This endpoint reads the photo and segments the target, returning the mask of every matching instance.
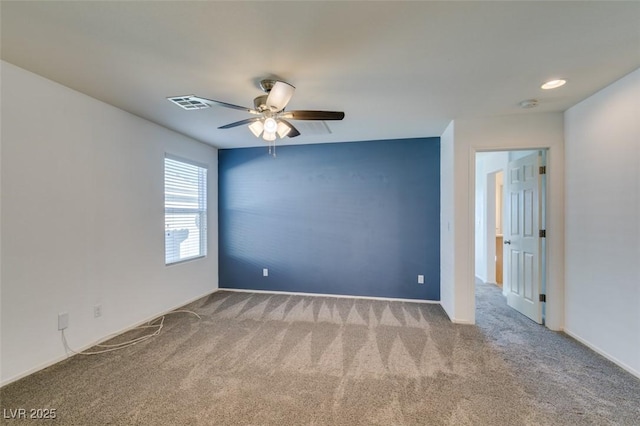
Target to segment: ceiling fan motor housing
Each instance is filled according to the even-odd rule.
[[[254,100],[254,108],[259,111],[262,112],[266,110],[268,110],[266,103],[268,96],[269,95],[263,95],[256,97]]]

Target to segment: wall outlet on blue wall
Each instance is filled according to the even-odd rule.
[[[418,275],[418,284],[424,284],[424,275]]]
[[[268,268],[263,268],[263,277],[268,277],[269,273],[269,272]]]

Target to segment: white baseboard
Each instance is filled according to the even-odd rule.
[[[4,380],[0,384],[0,388],[11,383],[28,376],[36,372],[44,369],[70,357],[67,355],[62,355],[44,363],[25,371],[25,372],[19,374]]]
[[[219,288],[218,291],[244,292],[249,293],[277,294],[286,295],[321,297],[346,298],[353,299],[379,300],[380,301],[393,301],[432,304],[440,304],[440,301],[417,299],[391,298],[383,297],[358,296],[350,295],[329,294],[319,293],[292,292],[282,291],[261,290],[245,289],[223,288]]]
[[[565,328],[563,333],[565,333],[573,338],[590,349],[606,358],[617,365],[630,373],[640,379],[640,371],[635,370],[635,369],[621,361],[595,345],[592,344],[578,335]]]
[[[466,325],[475,325],[475,322],[469,320],[456,318],[451,315],[447,310],[444,305],[441,305],[447,317],[451,322],[455,324]]]
[[[181,307],[189,304],[214,293],[221,289],[214,289],[214,290],[181,303],[171,308],[149,317],[130,326],[125,327],[115,332],[102,337],[88,344],[73,350],[77,352],[81,352],[123,333],[145,324],[152,320],[168,313]],[[4,387],[4,386],[21,379],[41,370],[42,370],[76,355],[72,353],[67,353],[39,365],[0,382],[0,387]]]
[[[474,322],[467,320],[463,320],[454,318],[449,320],[455,324],[468,325],[475,325],[475,322]]]

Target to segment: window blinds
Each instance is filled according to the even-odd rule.
[[[207,169],[194,164],[166,156],[165,163],[165,263],[170,264],[194,258],[205,256],[207,251]]]

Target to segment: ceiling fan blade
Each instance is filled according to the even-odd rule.
[[[287,125],[290,129],[287,135],[287,137],[291,138],[296,137],[300,135],[300,132],[289,122],[285,120],[281,119],[280,118],[280,122],[282,122]]]
[[[345,116],[344,112],[332,111],[320,111],[302,110],[297,111],[287,111],[280,116],[283,118],[297,120],[321,120],[325,121],[334,120],[342,120]]]
[[[269,92],[266,102],[267,107],[273,111],[277,112],[283,110],[286,106],[290,100],[295,90],[295,87],[285,82],[280,81],[276,81],[275,83]]]
[[[190,100],[200,102],[209,105],[215,105],[233,109],[245,111],[254,114],[260,114],[260,112],[256,110],[249,108],[228,103],[224,102],[200,97],[193,95],[188,97]]]
[[[252,117],[246,119],[235,122],[222,126],[218,127],[218,129],[227,129],[247,124],[253,123],[253,122],[261,120],[261,117]]]

